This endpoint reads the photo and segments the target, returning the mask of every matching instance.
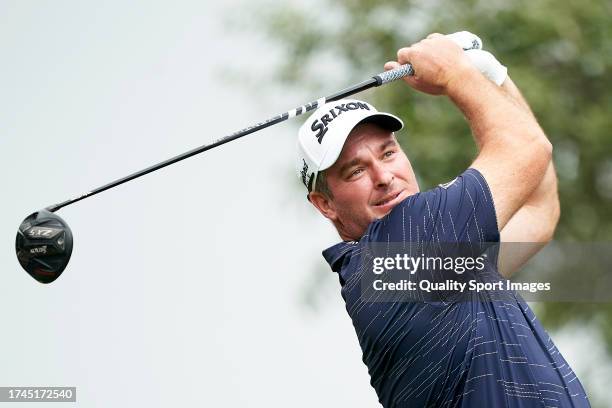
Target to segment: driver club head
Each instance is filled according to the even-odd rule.
[[[50,283],[56,280],[62,273],[69,262],[73,246],[72,232],[65,221],[57,215],[47,210],[40,210],[26,217],[19,227],[16,238],[16,253],[20,264],[33,278],[42,283]]]

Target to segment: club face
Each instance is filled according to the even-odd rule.
[[[16,253],[20,264],[33,278],[42,283],[50,283],[56,280],[66,268],[72,252],[73,240],[71,231],[65,221],[57,215],[46,210],[40,210],[26,217],[19,227],[16,238]]]

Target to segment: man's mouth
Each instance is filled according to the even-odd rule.
[[[390,194],[385,197],[381,200],[375,203],[374,206],[384,206],[392,202],[397,199],[402,192],[401,189],[400,191]]]

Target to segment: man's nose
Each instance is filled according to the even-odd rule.
[[[374,183],[377,188],[387,188],[391,184],[394,179],[394,174],[383,164],[377,163],[373,165],[373,179]]]

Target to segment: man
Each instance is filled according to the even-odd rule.
[[[398,51],[398,61],[385,63],[385,70],[410,62],[416,74],[403,80],[414,89],[433,95],[447,95],[469,121],[479,152],[471,167],[451,182],[421,193],[409,160],[398,144],[393,133],[403,127],[401,120],[393,115],[377,112],[369,103],[353,100],[343,100],[320,107],[300,129],[298,148],[299,175],[309,191],[308,198],[321,214],[332,222],[343,241],[323,252],[333,271],[338,273],[347,310],[353,322],[374,387],[384,407],[589,407],[584,389],[522,298],[512,292],[510,299],[495,301],[478,298],[469,302],[404,302],[376,301],[366,296],[360,287],[365,270],[361,259],[369,245],[377,243],[459,242],[478,243],[506,241],[539,242],[543,244],[551,239],[559,214],[556,179],[551,160],[552,147],[512,81],[507,77],[500,87],[483,76],[454,42],[439,34],[432,34],[423,41]],[[507,276],[533,254],[534,250],[511,259],[500,254],[500,272]]]

